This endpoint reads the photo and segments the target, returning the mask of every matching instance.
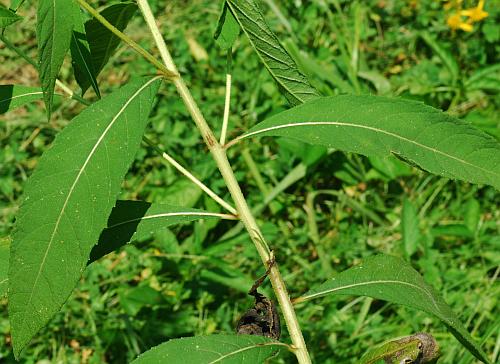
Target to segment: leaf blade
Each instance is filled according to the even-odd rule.
[[[0,5],[0,29],[8,26],[22,19],[22,17],[18,15],[9,9],[8,9],[2,5]]]
[[[42,88],[19,85],[0,85],[0,115],[31,102],[38,100],[43,98],[43,93]]]
[[[485,363],[489,363],[488,358],[482,349],[475,343],[473,339],[450,308],[431,286],[427,284],[419,274],[408,263],[397,257],[386,255],[377,255],[366,259],[359,265],[340,273],[331,279],[310,290],[300,298],[293,301],[296,303],[303,302],[330,294],[367,296],[387,301],[423,311],[433,315],[440,319],[452,333],[472,354]]]
[[[373,96],[360,96],[347,95],[343,96],[322,97],[278,114],[258,124],[233,142],[252,136],[283,136],[301,140],[309,143],[366,155],[384,157],[390,155],[395,155],[432,173],[449,178],[458,179],[474,183],[489,184],[500,190],[500,145],[497,140],[467,123],[421,103],[407,100]]]
[[[35,171],[26,184],[23,203],[18,214],[11,246],[9,274],[9,313],[14,351],[16,357],[39,329],[43,327],[58,310],[69,296],[85,267],[91,249],[103,228],[113,206],[123,178],[139,146],[157,88],[160,82],[157,77],[150,79],[137,79],[84,110],[57,136],[51,148],[44,153]],[[129,125],[129,119],[134,120],[134,125]]]

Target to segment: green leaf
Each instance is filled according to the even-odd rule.
[[[153,204],[142,201],[117,201],[116,205],[113,209],[110,215],[107,226],[102,232],[99,238],[98,244],[92,249],[90,256],[90,263],[124,245],[133,240],[141,239],[156,231],[175,224],[194,221],[200,219],[207,219],[220,218],[221,214],[212,213],[205,211],[162,204]]]
[[[49,118],[52,110],[53,96],[56,79],[70,45],[71,37],[74,25],[74,19],[79,16],[80,10],[74,1],[62,0],[41,0],[38,2],[37,19],[37,34],[39,69],[39,77],[44,94],[44,98]]]
[[[403,203],[401,223],[402,225],[402,235],[404,250],[407,258],[410,258],[417,250],[420,239],[419,221],[418,216],[416,210],[414,206],[408,199],[404,199]]]
[[[484,90],[492,92],[500,92],[500,64],[496,64],[491,66],[485,67],[478,70],[471,75],[465,83],[465,87],[467,91],[480,90]]]
[[[155,347],[144,353],[134,360],[131,364],[161,364],[165,363],[174,364],[184,364],[188,363],[199,364],[219,363],[224,364],[249,364],[262,363],[276,351],[281,346],[285,345],[262,336],[240,335],[227,335],[222,334],[218,335],[202,336],[176,339],[171,340]]]
[[[2,238],[0,241],[0,298],[2,298],[6,295],[8,286],[8,273],[9,261],[10,243],[8,238]]]
[[[406,100],[372,96],[346,96],[323,97],[280,113],[258,124],[248,132],[230,143],[253,136],[281,136],[295,138],[309,143],[367,155],[383,157],[392,154],[431,173],[474,183],[489,184],[500,190],[500,144],[497,140],[467,123],[419,102]]]
[[[18,21],[18,20],[22,19],[22,17],[16,14],[2,5],[0,5],[0,28],[3,28],[8,26]]]
[[[14,352],[17,357],[39,329],[43,327],[60,308],[72,291],[86,265],[92,247],[98,240],[113,207],[123,178],[129,167],[139,146],[160,81],[157,77],[152,79],[137,79],[87,108],[72,121],[56,138],[52,147],[45,152],[25,187],[24,198],[17,217],[11,250],[9,277],[9,314]]]
[[[276,82],[280,90],[292,105],[297,105],[319,96],[317,90],[310,85],[307,79],[298,69],[296,64],[280,43],[278,39],[268,26],[257,4],[254,0],[228,0],[227,3],[239,24],[248,37],[253,47]]]
[[[223,8],[219,18],[217,27],[214,34],[214,38],[219,47],[224,50],[230,50],[238,37],[240,30],[239,24],[229,9],[227,4],[224,2]]]
[[[485,363],[489,363],[487,356],[476,343],[447,304],[430,285],[426,284],[420,274],[412,268],[410,264],[399,258],[387,255],[378,255],[367,259],[359,265],[340,273],[331,279],[312,289],[303,296],[293,301],[297,303],[307,301],[330,294],[341,295],[352,295],[367,296],[414,308],[436,316],[445,324],[452,333],[472,354]]]
[[[110,31],[96,19],[90,19],[85,24],[85,28],[96,76],[101,72],[120,43],[120,39]],[[103,17],[119,30],[123,32],[137,10],[136,4],[131,2],[123,2],[117,4],[111,5],[100,12]]]
[[[43,98],[43,92],[40,88],[36,87],[32,87],[17,85],[0,85],[0,115],[31,102],[38,100]]]
[[[86,33],[80,12],[80,16],[75,21],[75,26],[72,34],[70,48],[75,79],[82,90],[82,96],[91,85],[92,87],[99,98],[101,97],[96,78],[96,73],[93,65]]]
[[[425,42],[435,53],[439,57],[450,73],[452,80],[452,85],[456,84],[456,83],[459,78],[460,69],[457,62],[449,50],[445,49],[436,39],[427,32],[421,32],[420,35]]]

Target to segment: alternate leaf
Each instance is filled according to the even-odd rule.
[[[11,246],[9,276],[9,313],[14,351],[16,357],[39,329],[43,327],[60,308],[72,291],[86,265],[92,246],[96,243],[114,205],[124,176],[130,165],[139,146],[160,81],[158,77],[151,79],[137,79],[82,111],[56,138],[52,147],[45,152],[25,187],[24,199],[18,214]]]
[[[6,295],[8,286],[8,277],[9,257],[10,243],[7,237],[0,240],[0,298]]]
[[[366,259],[359,265],[340,273],[317,287],[313,288],[304,295],[293,302],[297,303],[307,301],[330,294],[341,295],[354,295],[367,296],[406,306],[426,312],[439,318],[448,328],[451,332],[472,354],[485,363],[489,363],[488,357],[473,339],[447,304],[432,287],[425,282],[419,273],[412,268],[410,264],[399,258],[387,255],[378,255]]]
[[[107,63],[114,52],[120,43],[120,39],[110,31],[96,19],[90,19],[85,24],[85,28],[90,50],[96,78]],[[123,32],[137,10],[137,4],[130,2],[123,2],[108,6],[99,13],[109,22],[119,30]]]
[[[148,236],[153,232],[175,224],[194,221],[200,219],[207,219],[220,218],[221,214],[212,213],[200,210],[174,206],[163,204],[153,204],[142,201],[122,201],[118,200],[110,215],[107,226],[102,232],[99,238],[97,245],[93,247],[90,256],[90,263],[132,241]]]
[[[165,363],[174,364],[184,364],[188,363],[205,364],[217,363],[226,364],[247,364],[264,363],[276,350],[285,345],[262,336],[250,335],[227,335],[222,334],[218,335],[202,336],[174,339],[159,345],[147,351],[134,360],[131,364],[161,364]]]
[[[37,21],[37,34],[39,69],[39,76],[43,92],[48,115],[50,117],[52,108],[54,89],[56,79],[70,45],[71,36],[74,25],[74,19],[79,16],[79,9],[75,1],[61,0],[38,0]]]
[[[500,190],[500,144],[497,140],[467,123],[421,103],[407,100],[372,96],[346,96],[323,97],[280,113],[256,125],[245,134],[232,142],[253,136],[281,136],[294,138],[310,143],[371,156],[385,156],[393,154],[406,161],[434,174],[475,183],[489,184]]]
[[[0,5],[0,28],[3,28],[8,26],[16,22],[21,19],[23,18],[2,5]]]
[[[254,0],[228,0],[227,3],[239,24],[248,37],[253,47],[277,84],[280,90],[292,105],[297,105],[315,98],[319,96],[317,90],[310,85],[306,77],[299,71],[297,66],[293,60],[280,43],[278,39],[268,26],[257,4]]]
[[[101,97],[96,78],[96,73],[93,65],[86,33],[81,14],[81,12],[76,20],[75,18],[75,24],[71,39],[70,49],[72,60],[72,64],[76,81],[82,90],[82,96],[91,85],[92,87],[99,98]]]
[[[229,9],[225,1],[219,18],[217,27],[214,34],[214,38],[221,49],[226,50],[230,50],[238,37],[240,30],[239,24]]]
[[[43,98],[43,92],[41,88],[18,85],[0,85],[0,115],[26,104]]]

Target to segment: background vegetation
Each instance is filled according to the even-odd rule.
[[[330,151],[284,139],[260,139],[232,148],[229,155],[251,205],[258,209],[263,231],[279,259],[292,295],[297,297],[313,285],[375,253],[383,252],[405,257],[440,292],[495,363],[500,349],[499,268],[500,258],[500,195],[491,187],[480,187],[432,176],[398,162]],[[322,1],[265,1],[261,3],[271,26],[314,85],[324,94],[369,93],[416,99],[464,118],[499,139],[500,135],[499,1],[485,1],[488,16],[474,22],[462,15],[458,24],[449,21],[459,10],[478,6],[478,1],[444,3],[432,0]],[[122,363],[169,338],[234,331],[236,320],[253,302],[246,292],[263,268],[246,233],[232,221],[205,221],[158,232],[90,265],[69,302],[23,354],[22,363]],[[424,331],[434,334],[442,347],[443,363],[470,363],[474,360],[438,320],[424,314],[369,298],[329,297],[296,308],[313,360],[319,363],[353,363],[372,345],[393,337]],[[219,131],[222,117],[226,60],[212,38],[221,4],[214,1],[151,1],[176,62],[212,126]],[[40,102],[0,117],[0,236],[8,241],[24,183],[57,132],[83,107],[76,102],[60,99],[49,123]],[[147,136],[196,172],[210,187],[231,200],[182,103],[170,85],[161,89]],[[235,46],[233,58],[233,93],[230,132],[231,137],[288,106],[243,35]],[[122,197],[205,208],[214,212],[220,208],[144,145],[123,184]],[[131,76],[152,73],[152,68],[125,47],[121,46],[99,78],[103,95],[127,81]],[[37,71],[1,44],[0,49],[1,84],[38,85]],[[8,28],[4,35],[35,59],[35,8],[28,2],[18,10],[25,20]],[[12,362],[6,298],[0,298],[0,362]],[[146,48],[156,52],[140,16],[134,18],[126,32]],[[61,80],[78,90],[68,66],[62,70]],[[285,354],[277,362],[293,360]],[[102,0],[93,7],[110,3]]]

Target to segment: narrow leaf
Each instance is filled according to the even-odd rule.
[[[26,104],[43,98],[43,92],[41,88],[24,86],[18,85],[0,85],[0,115]]]
[[[0,240],[0,298],[2,298],[6,295],[8,286],[8,275],[10,243],[7,237]]]
[[[23,18],[21,17],[12,11],[8,9],[2,5],[0,5],[0,28],[3,28],[8,26],[18,21],[19,20]]]
[[[354,295],[367,296],[414,308],[436,316],[445,324],[452,333],[472,354],[485,363],[489,363],[487,356],[470,335],[450,308],[434,289],[424,281],[420,274],[407,263],[399,258],[386,255],[378,255],[366,259],[362,264],[344,271],[315,288],[311,289],[303,296],[293,301],[297,303],[302,302],[330,294],[341,295]]]
[[[214,34],[214,38],[221,49],[226,50],[231,49],[234,43],[238,37],[240,30],[239,24],[229,9],[227,4],[224,2],[222,11],[221,12],[216,30]]]
[[[409,200],[405,199],[403,202],[402,215],[401,221],[402,229],[402,235],[404,250],[407,258],[410,258],[417,250],[420,239],[419,222],[418,216],[416,210],[414,206]]]
[[[475,183],[489,184],[500,190],[500,144],[497,140],[467,123],[421,103],[407,100],[372,96],[347,96],[322,97],[278,114],[258,124],[241,137],[232,142],[252,136],[282,136],[294,138],[310,143],[371,156],[385,156],[393,154],[434,174]]]
[[[74,1],[62,0],[41,0],[38,2],[37,19],[37,34],[39,69],[39,76],[44,94],[44,98],[49,118],[52,110],[53,96],[56,79],[70,45],[71,36],[74,25],[73,20],[79,16],[79,9]]]
[[[84,25],[82,19],[81,12],[80,15],[75,21],[75,26],[72,34],[70,48],[75,79],[82,90],[82,96],[91,85],[92,87],[99,98],[101,97],[96,78],[96,74],[91,57],[90,50]]]
[[[278,39],[268,26],[257,4],[254,0],[228,0],[227,3],[239,24],[248,37],[253,47],[276,82],[280,90],[292,105],[297,105],[317,97],[318,93],[309,83],[307,79],[298,69],[296,64],[280,43]]]
[[[248,335],[222,335],[199,336],[186,338],[174,339],[155,347],[144,353],[134,360],[131,364],[161,364],[165,363],[174,364],[184,364],[188,363],[205,364],[217,363],[226,364],[248,364],[263,363],[281,346],[285,345],[262,336]]]
[[[200,210],[193,209],[162,204],[153,204],[142,201],[117,201],[116,205],[113,209],[109,218],[107,227],[102,231],[98,243],[92,250],[90,256],[90,263],[132,241],[148,236],[153,232],[175,224],[194,221],[200,219],[207,219],[220,218],[221,214],[212,213]]]
[[[85,22],[85,28],[87,37],[89,44],[96,77],[101,72],[120,43],[120,39],[110,31],[96,19],[92,19]],[[136,4],[131,2],[123,2],[117,4],[111,5],[100,12],[103,17],[119,30],[123,32],[137,10]]]
[[[86,265],[92,246],[96,243],[113,207],[124,176],[132,161],[141,141],[159,82],[158,78],[148,79],[137,79],[86,109],[74,119],[56,138],[52,147],[43,154],[35,171],[26,184],[23,201],[18,214],[11,249],[9,276],[9,313],[14,351],[16,357],[39,329],[43,327],[60,308],[72,291]]]

